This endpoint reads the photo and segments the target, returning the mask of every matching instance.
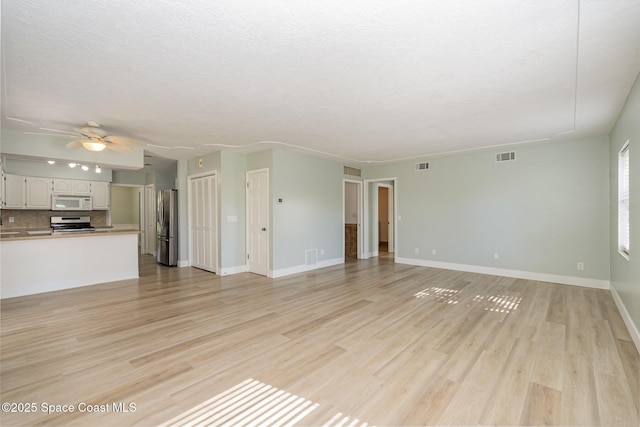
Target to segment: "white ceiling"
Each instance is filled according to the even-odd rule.
[[[112,134],[138,138],[148,143],[147,151],[167,158],[186,159],[221,149],[255,150],[278,146],[320,152],[346,162],[379,162],[534,141],[547,141],[609,134],[640,69],[640,1],[573,0],[422,1],[344,0],[303,1],[297,0],[155,0],[2,0],[2,127],[43,132],[40,128],[64,130],[95,120]],[[61,145],[70,139],[61,135]]]

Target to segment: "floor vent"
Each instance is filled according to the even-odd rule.
[[[429,163],[427,162],[423,162],[419,163],[416,163],[415,168],[416,171],[424,171],[429,169]]]
[[[361,177],[361,169],[354,168],[352,167],[344,166],[344,174],[347,175]]]
[[[317,263],[317,249],[309,249],[305,251],[305,264],[308,265],[313,265]]]
[[[516,153],[514,152],[505,152],[501,153],[497,153],[496,156],[496,162],[515,161],[516,159]]]

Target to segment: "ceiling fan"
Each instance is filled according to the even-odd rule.
[[[100,127],[99,123],[93,122],[88,122],[87,125],[81,128],[73,128],[73,130],[79,133],[82,137],[67,144],[66,148],[75,148],[81,146],[90,151],[97,152],[107,149],[115,151],[129,153],[134,151],[129,146],[144,146],[145,144],[137,140],[125,137],[108,135],[106,131]]]

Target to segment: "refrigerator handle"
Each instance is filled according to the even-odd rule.
[[[163,211],[162,207],[163,201],[161,197],[158,198],[157,215],[157,221],[160,225],[161,228],[162,229],[164,223],[163,216]],[[160,230],[160,231],[161,232],[162,230]]]

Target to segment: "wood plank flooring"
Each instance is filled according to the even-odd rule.
[[[639,426],[640,358],[608,291],[396,264],[388,257],[358,261],[275,280],[247,273],[221,277],[193,268],[170,268],[156,265],[152,257],[141,257],[141,278],[1,301],[1,401],[16,404],[0,414],[2,426],[17,425],[369,425],[526,425]]]

